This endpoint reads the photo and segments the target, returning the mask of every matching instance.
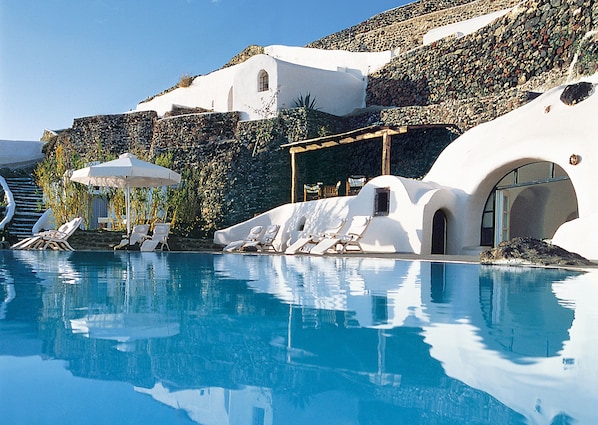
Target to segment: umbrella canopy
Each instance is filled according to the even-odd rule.
[[[180,182],[181,176],[177,173],[167,168],[141,160],[129,153],[123,153],[118,159],[87,167],[74,171],[71,177],[72,181],[88,185],[103,187],[113,187],[125,189],[126,198],[127,216],[127,236],[130,232],[130,222],[129,218],[130,212],[130,188],[170,186]]]

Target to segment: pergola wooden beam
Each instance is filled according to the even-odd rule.
[[[300,141],[282,145],[282,147],[290,147],[290,153],[301,153],[335,146],[345,144],[366,140],[384,137],[385,135],[389,136],[406,133],[408,129],[406,126],[400,127],[382,127],[376,126],[374,127],[368,127],[353,131],[334,135]]]
[[[296,202],[297,197],[298,181],[296,159],[296,154],[306,152],[357,142],[379,138],[382,138],[382,144],[381,175],[389,175],[391,168],[391,144],[392,136],[406,133],[411,129],[442,127],[448,126],[440,123],[430,125],[400,126],[384,126],[376,125],[342,133],[280,145],[284,148],[288,147],[291,155],[291,170],[292,176],[291,183],[291,202]]]

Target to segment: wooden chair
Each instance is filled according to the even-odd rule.
[[[326,185],[322,186],[322,194],[323,198],[337,197],[339,192],[339,189],[341,185],[341,184],[340,180],[336,185]]]
[[[316,200],[321,198],[322,194],[321,184],[304,184],[304,201]]]
[[[351,176],[347,179],[346,186],[346,195],[349,196],[357,195],[361,189],[367,182],[367,178],[364,176]]]

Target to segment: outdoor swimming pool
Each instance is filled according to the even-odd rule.
[[[598,274],[567,271],[349,257],[169,253],[0,251],[0,422],[4,424],[284,424],[591,424],[597,422],[598,378]]]

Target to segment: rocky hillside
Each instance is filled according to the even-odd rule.
[[[371,77],[368,89],[368,103],[377,105],[404,106],[437,104],[448,100],[497,95],[514,88],[530,91],[540,91],[555,84],[564,82],[571,69],[575,75],[595,72],[597,66],[596,37],[585,38],[598,25],[598,8],[592,0],[529,0],[523,2],[511,12],[478,32],[459,39],[448,38],[400,56],[382,70]]]

